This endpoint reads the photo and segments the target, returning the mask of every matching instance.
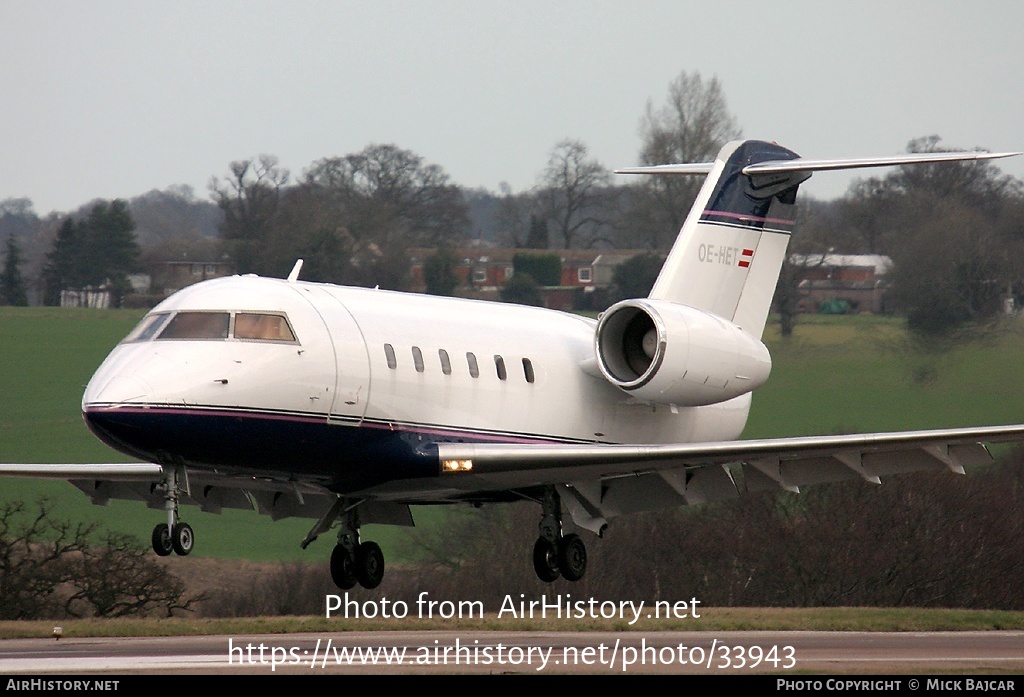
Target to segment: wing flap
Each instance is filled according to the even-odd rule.
[[[289,517],[320,518],[336,499],[336,495],[314,482],[298,482],[225,475],[189,468],[189,490],[180,492],[179,500],[182,504],[199,506],[204,512],[219,513],[224,509],[255,510],[277,520]],[[69,464],[68,463],[0,464],[0,476],[65,479],[88,496],[94,504],[104,506],[112,499],[144,502],[150,509],[164,509],[163,468],[159,465],[147,463]]]
[[[917,471],[951,471],[963,474],[964,467],[990,463],[993,457],[985,444],[1024,440],[1024,425],[1007,426],[667,445],[566,445],[438,444],[442,478],[455,489],[484,491],[572,482],[582,516],[590,521],[610,518],[635,511],[704,503],[736,496],[741,491],[784,490],[798,492],[801,486],[856,479],[880,484],[882,477]]]
[[[984,444],[1024,440],[1024,425],[1003,426],[749,440],[682,444],[640,445],[565,444],[535,445],[480,443],[443,443],[436,446],[442,475],[454,486],[459,478],[485,477],[497,481],[508,475],[522,480],[532,478],[543,484],[565,482],[566,478],[559,472],[572,471],[575,476],[610,478],[650,471],[756,461],[772,458],[787,462],[817,458],[845,458],[852,464],[859,455],[863,464],[863,476],[872,477],[911,471],[938,461],[947,466],[936,453],[942,452],[966,465],[992,460]]]

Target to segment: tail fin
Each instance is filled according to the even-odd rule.
[[[759,141],[733,141],[724,146],[714,162],[621,169],[616,172],[671,175],[706,174],[707,178],[648,297],[696,307],[729,320],[756,338],[762,335],[794,222],[796,195],[799,185],[815,171],[1004,157],[1021,153],[952,152],[909,154],[890,157],[831,160],[807,160],[776,144]]]

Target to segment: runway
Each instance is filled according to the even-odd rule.
[[[1013,676],[1024,673],[1024,631],[874,633],[870,632],[765,631],[639,632],[382,631],[297,634],[123,638],[21,639],[0,640],[0,675],[71,675],[212,674],[541,674],[606,675],[617,674],[788,675],[804,678],[807,674],[832,675],[964,674]]]

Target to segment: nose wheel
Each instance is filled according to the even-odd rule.
[[[166,524],[160,524],[155,527],[152,534],[152,546],[158,556],[168,556],[173,552],[181,556],[186,556],[191,552],[194,546],[194,532],[188,524],[179,522],[173,529]]]
[[[165,480],[163,484],[165,492],[165,508],[167,512],[168,522],[157,525],[153,530],[151,538],[153,549],[158,556],[168,556],[173,552],[181,556],[186,556],[193,550],[195,540],[194,533],[191,527],[186,523],[181,522],[178,518],[179,479],[185,479],[185,474],[182,467],[179,474],[179,467],[167,467],[165,471]]]

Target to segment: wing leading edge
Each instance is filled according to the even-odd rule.
[[[550,485],[558,486],[577,524],[596,531],[610,518],[643,510],[700,504],[762,490],[799,491],[800,486],[856,479],[879,484],[882,477],[909,472],[946,469],[963,474],[964,467],[990,463],[993,457],[985,444],[1024,441],[1024,425],[678,444],[571,444],[531,445],[484,443],[444,443],[436,445],[440,479],[433,485],[424,480],[398,482],[356,495],[366,502],[377,499],[383,508],[373,522],[410,525],[407,503],[465,499],[477,493],[525,489]],[[183,493],[182,502],[198,505],[204,511],[216,513],[224,508],[249,509],[279,519],[289,517],[318,518],[336,502],[338,495],[314,483],[287,482],[227,476],[190,468],[188,491]],[[164,508],[162,467],[148,463],[117,463],[109,464],[0,464],[0,476],[35,477],[67,479],[100,506],[112,499],[141,500],[154,509]],[[389,502],[401,502],[402,515],[395,515]]]
[[[734,497],[745,491],[780,489],[797,492],[801,486],[860,478],[873,483],[881,483],[881,477],[909,472],[946,469],[962,475],[965,466],[991,463],[992,457],[986,445],[1024,440],[1024,425],[1003,426],[663,445],[564,445],[442,444],[437,447],[442,476],[453,489],[516,488],[544,485],[562,485],[562,492],[579,505],[571,511],[578,525],[598,531],[607,519],[642,510],[702,503]]]

